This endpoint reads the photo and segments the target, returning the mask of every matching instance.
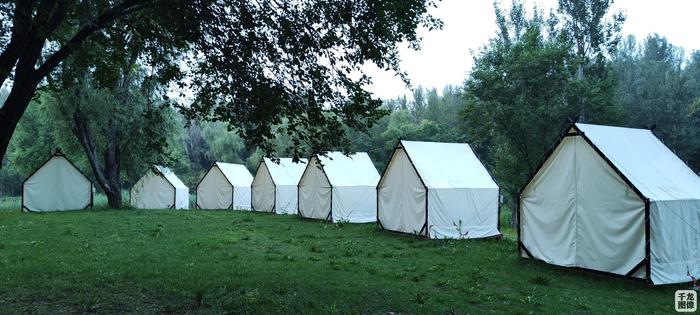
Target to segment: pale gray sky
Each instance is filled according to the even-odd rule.
[[[496,31],[492,0],[443,0],[430,12],[444,22],[444,29],[430,32],[423,30],[419,33],[423,38],[421,51],[413,51],[404,46],[401,50],[402,70],[407,71],[413,86],[435,87],[439,89],[448,84],[461,85],[467,76],[473,62],[473,54],[486,44]],[[627,19],[622,30],[624,34],[634,34],[639,40],[650,34],[657,33],[668,38],[672,44],[685,48],[687,52],[700,49],[700,37],[696,34],[700,27],[700,20],[696,16],[700,8],[700,0],[615,0],[613,11],[622,10],[627,14]],[[389,72],[385,72],[374,67],[367,67],[366,71],[374,78],[374,84],[367,89],[384,100],[410,93],[401,80]],[[535,4],[547,10],[556,6],[557,0],[525,0],[526,9]],[[510,0],[500,0],[502,7],[510,7]]]

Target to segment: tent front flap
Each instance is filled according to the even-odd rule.
[[[230,208],[233,201],[233,187],[218,167],[212,167],[205,175],[197,186],[197,206],[202,209],[226,209]]]
[[[533,257],[555,265],[571,267],[578,267],[624,275],[641,262],[645,255],[644,236],[644,202],[624,181],[587,143],[582,137],[566,137],[557,147],[521,195],[520,241]]]
[[[32,211],[54,211],[83,209],[89,206],[92,198],[92,182],[81,173],[72,163],[62,156],[53,156],[25,181],[23,187],[23,206]]]
[[[269,212],[273,210],[275,205],[275,191],[276,189],[269,172],[269,168],[263,163],[261,163],[258,169],[252,184],[252,208],[256,211]]]
[[[393,155],[378,188],[378,219],[383,228],[394,231],[409,233],[419,233],[423,228],[426,222],[426,190],[416,172],[402,148],[398,148]]]
[[[299,206],[298,210],[303,217],[318,219],[326,219],[331,210],[331,201],[332,197],[331,186],[327,179],[326,175],[322,169],[318,167],[317,158],[311,158],[307,167],[298,185]]]
[[[131,202],[133,207],[144,209],[165,209],[173,206],[177,204],[176,195],[176,190],[170,182],[160,174],[157,174],[155,170],[149,168],[149,171],[135,183],[131,190]]]

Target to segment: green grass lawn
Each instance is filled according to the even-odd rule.
[[[473,313],[519,313],[523,314],[564,313],[673,313],[673,291],[684,286],[652,287],[643,283],[568,270],[517,258],[512,237],[501,240],[434,241],[379,231],[374,224],[350,224],[338,225],[259,213],[221,211],[101,210],[40,214],[21,213],[16,211],[0,211],[0,314],[83,312],[116,313],[312,313]]]

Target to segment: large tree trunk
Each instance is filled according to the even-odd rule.
[[[19,81],[21,82],[15,82],[11,91],[3,106],[0,109],[0,161],[3,160],[13,134],[18,123],[28,106],[35,91],[37,84],[32,82],[28,83]],[[1,162],[0,167],[2,167]]]
[[[110,124],[110,132],[108,148],[105,154],[105,171],[109,180],[108,184],[110,193],[107,195],[110,208],[115,208],[117,209],[122,207],[121,185],[120,170],[118,128],[118,124],[116,114],[114,114],[111,119]]]
[[[78,107],[73,114],[73,122],[71,128],[78,141],[84,149],[87,157],[96,179],[97,183],[104,192],[107,197],[109,207],[117,209],[122,207],[121,182],[119,174],[118,158],[116,154],[112,154],[111,150],[107,150],[104,155],[105,166],[104,170],[100,165],[97,150],[94,144],[84,116]],[[112,143],[108,146],[112,147]]]

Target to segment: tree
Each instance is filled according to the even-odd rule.
[[[617,46],[621,38],[620,31],[626,17],[623,12],[617,12],[609,15],[609,11],[614,2],[613,0],[558,0],[558,11],[561,15],[563,22],[563,31],[573,42],[574,53],[578,58],[576,79],[580,80],[584,80],[584,67],[592,61],[599,61],[604,58],[606,54],[612,53]]]
[[[508,15],[496,5],[497,22],[499,31],[475,58],[474,67],[464,86],[466,105],[463,111],[463,125],[469,141],[491,167],[492,171],[503,190],[514,202],[519,189],[535,171],[542,157],[567,123],[565,119],[575,117],[580,109],[575,100],[581,93],[581,84],[586,84],[585,89],[592,104],[601,104],[597,107],[590,107],[589,121],[608,122],[618,120],[618,112],[604,96],[614,91],[613,81],[587,79],[580,82],[576,77],[576,56],[572,48],[574,44],[560,29],[558,16],[550,15],[546,20],[536,8],[529,18],[521,2],[514,1]],[[513,215],[512,225],[517,218]]]
[[[615,108],[614,104],[609,102],[614,99],[615,76],[612,72],[607,57],[614,52],[621,38],[621,28],[626,18],[623,12],[610,13],[610,9],[614,2],[613,0],[558,0],[558,11],[560,15],[557,19],[562,21],[561,34],[571,40],[574,57],[569,62],[576,65],[576,78],[577,82],[574,86],[573,96],[568,101],[578,106],[579,116],[582,121],[589,121],[589,114]]]
[[[188,119],[199,118],[226,122],[236,129],[248,144],[260,144],[265,151],[270,151],[271,127],[287,117],[292,136],[318,150],[332,143],[348,144],[340,122],[361,129],[373,123],[381,114],[378,101],[361,88],[371,80],[367,76],[354,77],[364,62],[372,62],[384,69],[394,70],[405,78],[399,69],[397,43],[406,41],[416,47],[419,39],[415,32],[417,26],[440,27],[440,23],[427,14],[427,6],[434,5],[432,0],[379,1],[375,0],[286,2],[274,0],[130,0],[112,1],[45,0],[37,1],[17,0],[0,4],[0,87],[8,81],[12,86],[9,96],[0,109],[0,160],[7,150],[10,139],[36,90],[61,63],[77,52],[90,50],[87,40],[108,42],[112,40],[103,30],[117,27],[114,21],[120,21],[120,28],[141,39],[148,56],[142,59],[144,67],[152,69],[164,83],[176,78],[182,88],[188,88],[195,94],[192,106],[181,108]],[[89,68],[99,59],[87,59],[85,66]],[[85,11],[91,12],[87,21]],[[184,74],[192,80],[184,81]]]
[[[700,146],[696,115],[697,108],[692,104],[700,94],[698,82],[699,76],[697,60],[697,53],[692,54],[690,60],[686,60],[684,50],[668,42],[667,39],[654,33],[638,44],[635,38],[630,36],[623,43],[613,59],[613,65],[618,76],[618,86],[617,99],[627,111],[625,125],[642,128],[653,126],[655,134],[668,145],[682,158],[696,168],[700,166],[695,158]]]
[[[119,209],[122,205],[122,188],[123,172],[130,175],[131,183],[143,170],[145,165],[156,164],[169,165],[173,160],[168,159],[173,148],[167,141],[177,135],[182,123],[176,120],[174,109],[151,103],[147,93],[134,86],[137,82],[124,83],[131,86],[128,97],[119,94],[120,90],[95,87],[93,81],[87,77],[73,84],[63,87],[59,92],[54,90],[43,108],[54,118],[45,123],[53,122],[53,134],[62,143],[61,147],[68,151],[73,152],[83,150],[86,161],[92,171],[96,183],[106,195],[110,208]]]

